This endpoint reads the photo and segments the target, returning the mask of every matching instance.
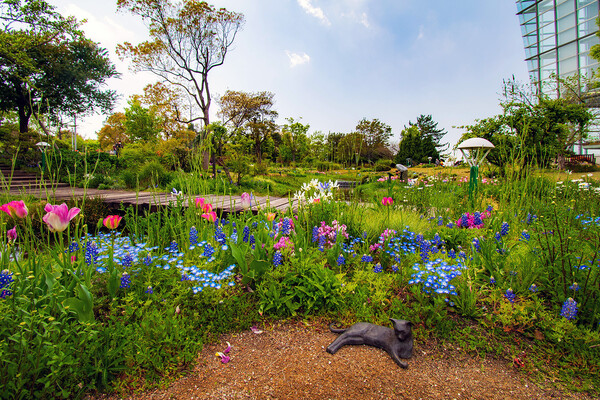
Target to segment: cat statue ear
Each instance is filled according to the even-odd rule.
[[[413,324],[409,321],[396,319],[394,318],[390,318],[389,320],[391,321],[395,330],[401,330],[407,325],[409,326],[407,327],[412,327]]]

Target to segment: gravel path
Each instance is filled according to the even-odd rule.
[[[225,336],[219,344],[208,346],[199,354],[198,363],[193,371],[167,388],[129,397],[137,400],[158,399],[393,399],[592,399],[584,394],[564,392],[552,387],[542,388],[530,381],[510,363],[502,360],[473,358],[457,349],[444,352],[417,345],[407,370],[400,369],[384,351],[366,346],[346,346],[333,356],[324,349],[337,337],[323,325],[304,326],[300,323],[289,323],[265,328],[259,335],[249,331]],[[230,363],[222,364],[214,353],[225,349],[227,341],[231,344]]]

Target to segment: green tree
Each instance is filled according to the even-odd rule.
[[[438,123],[433,121],[432,115],[423,115],[423,114],[419,116],[418,115],[416,123],[409,121],[409,126],[416,126],[420,133],[424,137],[430,137],[432,142],[434,143],[439,152],[444,150],[449,146],[446,144],[440,144],[442,138],[447,132],[443,129],[438,127]]]
[[[365,144],[365,139],[364,135],[358,132],[352,132],[341,137],[338,144],[337,153],[339,159],[342,163],[358,165],[364,153],[366,147]]]
[[[309,139],[307,134],[310,127],[308,124],[304,125],[290,117],[291,118],[287,118],[288,123],[283,126],[281,134],[282,140],[282,145],[279,150],[284,162],[294,162],[301,161],[307,154],[309,146]]]
[[[277,126],[274,121],[278,114],[272,107],[274,106],[274,94],[266,91],[254,93],[238,91],[227,91],[219,100],[221,107],[220,115],[225,125],[229,127],[233,135],[243,134],[252,139],[253,145],[253,149],[259,163],[262,161],[262,157],[265,144],[277,130]]]
[[[135,99],[128,100],[129,107],[125,109],[125,120],[122,122],[125,129],[125,133],[131,142],[135,143],[136,142],[157,142],[160,134],[162,123],[159,117],[153,109],[143,107],[139,101]]]
[[[338,150],[340,142],[344,136],[344,133],[329,132],[325,139],[327,150],[327,156],[330,161],[335,162],[343,162],[338,156]]]
[[[52,10],[55,8],[43,1],[30,1],[6,0],[0,4],[3,12],[1,20],[3,25],[0,34],[0,78],[4,84],[0,86],[0,111],[16,111],[19,117],[19,130],[26,133],[32,114],[41,125],[42,129],[46,130],[45,123],[39,118],[41,114],[49,114],[57,120],[59,114],[88,114],[100,109],[104,112],[110,111],[116,99],[116,92],[109,90],[100,90],[106,79],[117,76],[115,68],[109,60],[106,51],[93,42],[85,38],[81,32],[76,29],[77,23],[73,18],[64,18]]]
[[[389,140],[392,134],[392,130],[390,126],[376,119],[370,120],[364,118],[356,125],[356,132],[363,136],[364,140],[364,155],[370,163],[382,158],[391,158],[392,154],[388,147],[389,145]]]
[[[407,159],[409,158],[415,162],[427,162],[429,156],[434,160],[439,158],[439,154],[437,150],[433,137],[429,135],[423,135],[417,126],[408,124],[410,125],[402,131],[401,136],[402,136],[397,153],[395,158],[395,162],[401,164],[405,164]]]
[[[563,156],[570,152],[573,145],[587,135],[587,128],[594,117],[582,102],[571,102],[568,98],[551,99],[542,94],[538,96],[532,95],[521,86],[513,81],[507,81],[504,87],[504,98],[502,102],[503,114],[482,120],[471,126],[466,126],[466,131],[459,142],[472,137],[483,137],[491,141],[497,147],[490,152],[489,160],[501,166],[510,161],[519,166],[530,165],[537,165],[546,166],[554,159],[560,160]]]

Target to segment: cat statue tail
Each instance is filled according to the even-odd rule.
[[[329,328],[331,332],[336,333],[344,333],[347,329],[348,328],[341,329],[337,329],[333,327],[338,324],[336,323],[338,322],[333,322],[329,324]]]

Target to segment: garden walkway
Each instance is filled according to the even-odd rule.
[[[170,193],[151,191],[134,191],[87,189],[72,187],[65,184],[46,184],[40,181],[38,176],[31,174],[27,174],[16,171],[8,186],[9,174],[3,174],[5,187],[9,187],[9,195],[28,195],[53,202],[60,202],[73,199],[92,198],[101,198],[109,208],[117,209],[123,204],[124,206],[135,205],[141,208],[156,211],[159,207],[179,205],[186,207],[190,204],[194,206],[196,197],[204,197],[206,201],[213,205],[213,209],[217,214],[243,211],[240,195],[225,196],[209,194],[205,195],[177,195]],[[257,196],[252,199],[252,211],[269,208],[283,213],[292,207],[293,211],[297,211],[297,200],[285,198]]]

